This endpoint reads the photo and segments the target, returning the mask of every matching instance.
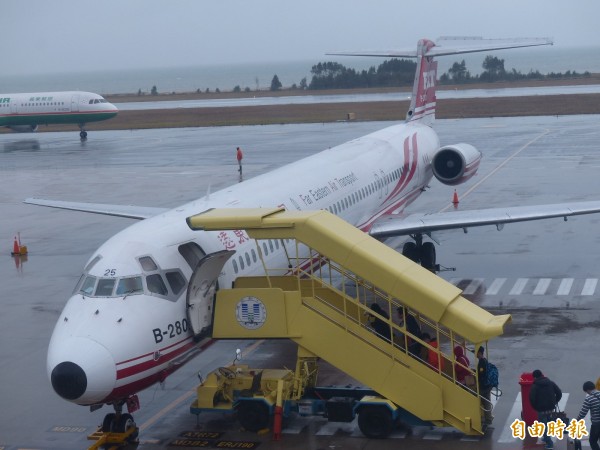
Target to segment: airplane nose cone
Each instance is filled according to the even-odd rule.
[[[85,392],[87,387],[87,378],[85,373],[81,367],[72,362],[62,362],[55,367],[51,373],[51,384],[57,394],[62,397],[68,400],[75,400],[82,396]]]
[[[81,405],[87,405],[100,402],[108,396],[115,387],[116,377],[116,367],[113,357],[105,347],[93,340],[82,337],[65,337],[61,338],[53,336],[49,347],[47,361],[48,375],[53,388],[58,395],[65,399]]]

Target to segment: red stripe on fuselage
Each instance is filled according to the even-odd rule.
[[[104,399],[99,403],[108,403],[128,397],[158,382],[164,381],[166,377],[183,365],[175,364],[171,366],[151,374],[146,377],[118,387],[114,388],[112,392]],[[202,351],[204,350],[215,342],[215,339],[210,339],[198,348]],[[192,342],[184,346],[188,350],[194,347],[196,343]],[[154,353],[150,353],[145,355],[130,359],[129,361],[133,361]],[[160,364],[164,364],[164,358]],[[134,367],[143,366],[143,362],[142,364]],[[138,373],[144,371],[139,369]],[[170,359],[174,359],[172,355]],[[125,363],[125,361],[119,364]],[[171,355],[175,353],[174,351]]]
[[[409,170],[410,147],[410,137],[407,137],[404,142],[404,162],[402,174],[396,186],[390,195],[385,199],[384,203],[395,196],[397,192],[401,191],[409,184],[413,177],[417,167],[418,157],[417,135],[416,133],[412,135],[412,160],[410,163],[410,168]]]
[[[189,340],[189,342],[175,350],[168,353],[162,353],[165,349],[161,350],[161,357],[157,360],[151,359],[129,367],[117,370],[117,380],[123,379],[140,373],[158,366],[160,366],[191,349],[194,345],[191,337],[190,337],[183,341]],[[147,357],[155,353],[150,353],[134,359],[133,360]]]

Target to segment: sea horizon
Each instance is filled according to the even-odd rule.
[[[62,73],[56,72],[32,75],[0,75],[0,93],[43,92],[71,90],[90,91],[105,95],[114,94],[149,93],[154,85],[160,93],[173,93],[201,91],[231,91],[238,85],[240,89],[261,90],[268,89],[274,76],[278,77],[285,89],[300,84],[303,77],[310,84],[312,66],[321,62],[334,61],[359,71],[378,66],[388,58],[348,57],[337,57],[324,55],[322,59],[315,61],[304,60],[212,65],[192,65],[184,67],[163,67],[115,70],[89,71]],[[514,69],[524,74],[534,70],[544,74],[570,71],[600,73],[600,47],[562,49],[553,47],[497,51],[488,54],[504,59],[507,72]],[[483,61],[488,53],[480,53],[448,56],[438,59],[438,77],[447,71],[453,63],[465,60],[467,69],[473,75],[481,73]]]

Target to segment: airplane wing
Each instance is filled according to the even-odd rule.
[[[113,216],[136,219],[146,219],[170,210],[166,208],[144,207],[129,205],[121,205],[105,204],[59,201],[34,198],[28,198],[23,202],[29,204],[69,210],[85,212]]]
[[[369,232],[371,236],[378,238],[385,238],[395,236],[409,235],[415,233],[425,234],[436,231],[456,229],[466,229],[470,227],[490,225],[495,225],[500,231],[504,224],[508,223],[537,220],[562,217],[566,221],[569,216],[600,213],[600,201],[583,202],[513,207],[452,211],[428,214],[411,214],[407,216],[395,215],[382,216],[374,222]]]

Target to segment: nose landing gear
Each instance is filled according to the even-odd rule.
[[[136,444],[138,441],[139,430],[131,414],[122,412],[123,402],[113,404],[115,412],[107,414],[104,418],[102,425],[97,428],[96,432],[88,436],[88,440],[93,440],[97,442],[88,449],[93,450],[103,448],[107,448],[113,450],[132,444]]]

